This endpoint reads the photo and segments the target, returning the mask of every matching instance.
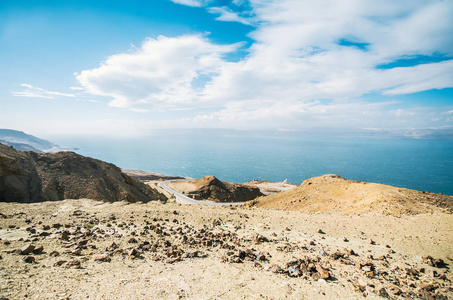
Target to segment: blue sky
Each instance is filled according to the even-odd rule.
[[[43,137],[68,135],[143,136],[153,130],[163,128],[221,128],[247,130],[325,130],[403,132],[409,137],[422,138],[428,132],[453,133],[453,1],[372,1],[236,0],[232,1],[198,0],[108,1],[42,1],[0,0],[0,108],[3,112],[0,127],[22,130]]]

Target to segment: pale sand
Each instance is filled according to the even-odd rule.
[[[237,264],[221,263],[220,258],[228,251],[217,247],[199,249],[209,256],[205,258],[193,258],[170,264],[152,260],[151,254],[145,252],[142,259],[132,259],[122,255],[113,256],[111,262],[94,262],[91,255],[101,253],[114,241],[123,249],[137,245],[127,243],[133,229],[140,233],[146,221],[163,224],[168,228],[176,228],[185,223],[196,228],[206,225],[212,226],[214,219],[221,219],[221,225],[213,226],[216,231],[229,230],[250,239],[257,232],[276,241],[261,244],[245,243],[242,248],[253,248],[258,251],[268,251],[272,256],[264,265],[276,263],[282,266],[291,259],[316,254],[320,249],[330,253],[347,248],[352,249],[359,254],[354,260],[366,260],[368,255],[378,256],[387,254],[389,245],[396,253],[389,258],[390,266],[408,267],[408,263],[432,269],[422,263],[422,256],[427,255],[443,259],[451,266],[453,254],[453,215],[441,213],[397,217],[370,215],[348,215],[333,213],[306,213],[294,211],[289,212],[260,208],[248,208],[210,207],[159,203],[137,204],[119,203],[109,204],[88,200],[64,200],[66,201],[31,204],[0,203],[0,211],[9,218],[0,217],[1,237],[0,250],[22,247],[27,242],[16,240],[19,235],[24,236],[25,219],[32,219],[40,233],[42,225],[58,223],[82,226],[95,217],[100,221],[99,227],[107,229],[105,220],[113,213],[117,219],[113,227],[124,234],[122,238],[104,237],[88,242],[95,245],[97,249],[88,248],[82,251],[83,256],[71,257],[55,234],[56,230],[51,229],[52,235],[33,243],[44,246],[45,254],[35,255],[38,264],[27,264],[21,261],[21,256],[0,251],[0,296],[12,299],[111,299],[362,299],[363,295],[351,289],[348,279],[353,283],[367,279],[354,267],[331,262],[336,281],[314,281],[277,274],[254,267],[252,262]],[[82,269],[54,267],[55,262],[62,259],[69,260],[76,258],[82,261]],[[297,248],[292,252],[278,251],[277,248],[287,245],[308,245],[311,240],[316,244],[311,252]],[[154,233],[145,237],[135,236],[138,241],[155,241],[160,238]],[[60,251],[61,257],[50,257],[49,253],[54,250]],[[128,227],[115,227],[121,222],[134,223]],[[366,299],[382,299],[373,293],[369,293]],[[17,225],[20,229],[7,230],[9,225]],[[81,210],[83,215],[73,216],[74,210]],[[165,238],[175,243],[173,235]],[[377,245],[369,244],[370,237]],[[172,223],[176,218],[181,224]],[[317,233],[321,228],[326,234]],[[7,238],[11,244],[4,245]],[[342,241],[345,236],[350,242]],[[448,278],[452,280],[451,274],[447,273]],[[154,216],[160,220],[153,221]]]

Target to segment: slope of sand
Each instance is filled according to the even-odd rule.
[[[246,185],[258,187],[263,194],[272,194],[291,189],[297,187],[297,185],[291,183],[283,182],[269,182],[265,180],[255,180],[248,182],[244,183],[244,185]]]
[[[65,200],[58,202],[48,202],[28,204],[0,203],[0,298],[19,299],[273,299],[362,299],[364,294],[369,299],[381,299],[377,294],[383,289],[395,299],[425,294],[453,297],[450,269],[426,264],[421,257],[429,255],[451,266],[453,254],[453,215],[437,212],[433,214],[405,215],[400,217],[371,215],[348,215],[337,213],[309,213],[258,208],[207,207],[196,205],[188,205],[149,203],[103,203],[90,200]],[[314,266],[325,266],[330,278],[318,280],[308,273],[295,277],[288,276],[286,264],[297,259],[312,260]],[[24,255],[10,252],[31,243],[44,248],[41,254],[32,254],[36,263],[23,262]],[[104,252],[109,261],[94,261]],[[345,255],[352,249],[357,255]],[[68,234],[67,239],[62,239],[65,230]],[[252,254],[240,254],[240,249]],[[181,253],[191,254],[182,258]],[[335,257],[339,252],[343,258]]]
[[[404,214],[408,214],[431,213],[437,211],[453,212],[453,196],[429,193],[401,188],[380,184],[348,180],[336,175],[331,174],[312,178],[304,181],[301,186],[293,189],[265,197],[261,197],[249,202],[247,205],[260,207],[309,212],[330,211],[352,214],[375,213],[398,216]]]

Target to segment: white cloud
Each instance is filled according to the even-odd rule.
[[[227,7],[211,7],[207,9],[209,10],[208,11],[213,14],[219,14],[219,16],[215,20],[224,21],[239,22],[246,25],[250,25],[252,20],[251,18],[246,18],[241,16]]]
[[[206,92],[211,99],[217,98],[242,100],[261,99],[309,100],[322,98],[335,99],[357,97],[370,92],[381,92],[385,94],[402,94],[453,86],[453,74],[452,61],[447,61],[411,67],[381,70],[375,67],[409,55],[430,55],[436,51],[448,54],[451,49],[453,37],[447,33],[453,29],[453,24],[448,12],[453,12],[453,4],[445,2],[414,1],[411,6],[405,2],[383,1],[378,3],[370,1],[302,1],[281,0],[263,2],[254,0],[256,18],[262,23],[251,35],[255,40],[248,57],[239,63],[225,65],[220,74],[207,87]],[[338,45],[340,40],[346,40],[368,44],[366,50],[355,47]],[[439,18],[439,22],[423,22]]]
[[[37,98],[54,99],[57,97],[67,97],[74,98],[77,96],[73,94],[72,94],[50,91],[40,88],[27,84],[21,84],[21,86],[25,88],[21,91],[12,91],[11,94],[15,96],[24,97]]]
[[[224,55],[237,49],[239,45],[216,45],[200,35],[192,35],[169,38],[147,39],[140,48],[108,58],[99,68],[82,71],[77,78],[86,91],[92,94],[113,97],[110,105],[138,111],[153,109],[195,109],[208,106],[219,107],[218,112],[168,121],[165,126],[196,126],[250,128],[275,127],[280,128],[330,125],[374,127],[407,124],[441,125],[438,120],[448,121],[437,113],[431,115],[426,112],[395,109],[392,102],[368,103],[359,99],[368,93],[381,94],[386,100],[390,96],[453,87],[453,60],[387,69],[378,67],[400,59],[436,55],[453,55],[453,1],[426,1],[422,0],[404,1],[325,0],[321,1],[301,0],[250,0],[253,18],[246,18],[231,7],[207,7],[208,12],[221,15],[216,20],[239,22],[256,26],[249,36],[254,40],[246,57],[237,62],[227,62]],[[172,1],[194,6],[207,6],[207,1]],[[235,5],[241,5],[243,1],[235,1]]]
[[[75,91],[82,90],[83,90],[83,87],[71,86],[70,89],[73,90],[77,90]]]
[[[202,0],[169,0],[177,4],[185,5],[195,7],[199,7],[203,6],[206,1]]]
[[[211,76],[219,71],[219,67],[224,64],[223,55],[233,51],[240,45],[218,45],[210,43],[207,39],[199,35],[188,35],[175,38],[169,38],[161,36],[156,39],[147,39],[139,49],[109,57],[99,68],[83,71],[76,77],[86,91],[95,95],[109,96],[114,98],[110,105],[116,107],[139,109],[158,108],[177,108],[204,105],[201,95],[203,84],[199,79],[205,76]]]

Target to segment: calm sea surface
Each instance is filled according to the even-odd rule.
[[[270,134],[215,133],[209,132],[159,134],[145,138],[135,139],[89,139],[85,138],[59,139],[54,141],[62,145],[79,147],[78,153],[113,163],[122,168],[158,172],[167,175],[189,176],[197,178],[207,175],[214,175],[220,179],[238,183],[246,182],[255,179],[273,181],[282,181],[286,179],[290,182],[299,184],[305,179],[330,173],[337,174],[348,179],[382,183],[401,187],[453,195],[453,141],[441,140],[416,140],[313,137],[308,137],[292,133]]]

